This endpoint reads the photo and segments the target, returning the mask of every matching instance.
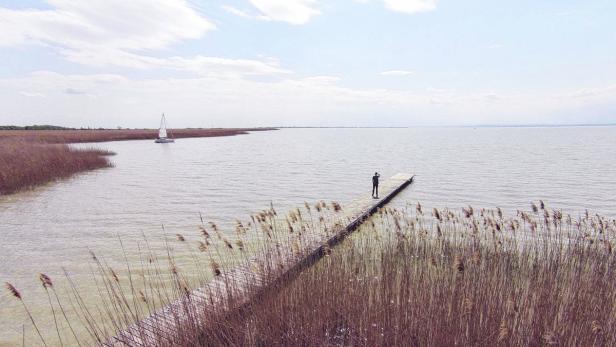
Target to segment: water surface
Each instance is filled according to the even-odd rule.
[[[43,298],[28,294],[40,286],[36,280],[39,271],[57,276],[63,266],[76,276],[87,274],[89,269],[85,264],[88,248],[104,254],[111,260],[121,260],[117,239],[121,236],[131,250],[130,241],[146,236],[159,240],[163,224],[167,233],[196,233],[200,212],[204,218],[226,226],[236,218],[246,219],[249,214],[273,204],[280,210],[302,205],[304,201],[334,200],[344,204],[371,190],[371,175],[378,170],[384,179],[399,172],[416,173],[416,183],[394,202],[399,205],[420,201],[427,206],[458,208],[470,204],[476,207],[500,207],[513,213],[518,209],[528,209],[530,200],[543,199],[549,206],[577,215],[586,209],[616,218],[616,154],[616,127],[540,127],[536,128],[424,128],[398,129],[288,129],[231,137],[180,139],[174,144],[155,144],[151,141],[131,141],[81,145],[107,149],[118,153],[112,159],[116,167],[86,173],[27,192],[0,198],[0,282],[8,281],[17,285],[33,306]],[[3,290],[0,296],[0,346],[21,337],[21,310]]]

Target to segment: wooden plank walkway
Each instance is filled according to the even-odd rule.
[[[302,249],[295,252],[273,252],[251,259],[249,263],[238,266],[216,277],[206,285],[193,291],[188,295],[170,304],[131,326],[110,339],[104,346],[153,346],[159,341],[166,341],[171,345],[177,338],[174,333],[179,331],[178,327],[199,324],[194,314],[189,314],[197,310],[186,309],[188,304],[194,307],[215,307],[218,312],[233,309],[241,309],[249,306],[251,302],[288,281],[316,262],[332,247],[339,243],[362,224],[367,219],[413,182],[413,176],[406,174],[398,174],[380,183],[379,188],[382,197],[374,199],[368,194],[345,206],[343,220],[347,223],[338,226],[328,234],[302,236]],[[242,299],[234,302],[234,307],[226,307],[230,288],[232,288],[234,297]]]

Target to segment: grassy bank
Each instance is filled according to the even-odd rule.
[[[89,335],[86,340],[103,342],[108,335],[168,302],[181,298],[187,303],[174,315],[189,317],[199,324],[187,324],[172,332],[166,331],[164,323],[154,328],[159,330],[157,345],[194,345],[281,346],[292,345],[329,346],[504,345],[616,345],[616,285],[614,281],[616,260],[612,248],[616,231],[616,221],[597,215],[587,215],[576,218],[533,205],[531,210],[508,216],[498,209],[474,211],[471,207],[460,211],[436,210],[427,213],[419,206],[401,211],[386,209],[368,221],[349,239],[339,246],[326,252],[327,256],[297,277],[277,284],[248,305],[238,306],[244,296],[253,296],[259,292],[259,285],[249,286],[249,292],[228,285],[224,290],[222,301],[216,305],[194,305],[189,298],[190,286],[185,278],[195,274],[183,273],[170,255],[167,261],[169,268],[163,271],[160,263],[150,260],[123,273],[112,269],[97,259],[100,308],[77,310],[83,321],[73,321],[73,325],[82,324]],[[214,226],[203,226],[201,240],[190,241],[178,234],[176,243],[190,248],[200,277],[222,276],[230,270],[227,259],[234,254],[240,265],[256,254],[263,256],[298,252],[308,234],[331,234],[335,226],[324,212],[328,206],[307,207],[293,211],[286,216],[278,216],[271,210],[252,217],[252,222],[238,225],[235,239],[219,234]],[[278,273],[275,255],[268,267],[252,270],[264,273],[272,280]],[[92,318],[97,310],[107,317],[107,326]],[[259,240],[251,250],[239,246],[251,244],[252,240]],[[79,293],[73,292],[73,301],[79,302]],[[153,259],[146,252],[141,259]],[[160,281],[163,272],[168,280]]]
[[[67,143],[101,142],[112,141],[156,139],[159,131],[150,129],[138,130],[40,130],[34,126],[33,130],[0,130],[0,195],[8,194],[70,176],[79,172],[112,166],[105,156],[111,154],[97,149],[77,150],[67,147]],[[181,129],[173,130],[173,137],[178,138],[231,136],[246,134],[250,131],[273,130],[272,128],[248,128],[244,129]]]
[[[39,185],[58,179],[68,177],[79,172],[112,166],[106,156],[114,153],[95,149],[86,149],[80,150],[72,148],[65,144],[44,144],[18,139],[5,139],[0,141],[0,195],[7,194]]]
[[[390,211],[373,220],[376,226],[368,226],[355,237],[286,287],[274,292],[248,309],[205,324],[200,340],[204,346],[221,344],[260,346],[310,345],[329,346],[440,346],[469,345],[492,346],[565,345],[604,346],[616,344],[616,308],[615,259],[612,253],[612,241],[616,227],[615,222],[598,216],[568,223],[559,212],[541,212],[538,217],[503,219],[493,212],[482,217],[466,218],[440,211],[427,218],[419,218],[400,212]]]
[[[101,142],[131,140],[137,140],[156,139],[158,135],[158,130],[154,129],[137,129],[115,130],[87,130],[0,130],[0,140],[7,138],[17,138],[32,141],[48,143],[70,143]],[[240,128],[234,129],[231,128],[227,129],[173,129],[171,132],[175,138],[208,137],[232,136],[246,134],[250,131],[257,131],[274,130],[274,128]]]

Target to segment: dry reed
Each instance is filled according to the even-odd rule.
[[[616,234],[616,221],[600,216],[575,218],[547,208],[542,201],[537,209],[547,213],[537,215],[521,211],[514,217],[506,217],[501,209],[483,211],[476,217],[471,206],[459,213],[435,208],[430,217],[424,217],[419,204],[415,214],[388,209],[373,217],[374,224],[368,223],[350,240],[328,252],[328,256],[293,281],[280,285],[247,307],[222,317],[214,316],[203,325],[199,341],[201,345],[289,346],[295,345],[344,346],[497,345],[616,345],[616,305],[615,260],[610,247]],[[522,225],[534,225],[533,232]]]
[[[106,151],[95,149],[75,149],[63,144],[55,145],[44,144],[16,139],[0,140],[0,195],[12,193],[16,191],[29,188],[61,178],[68,177],[78,172],[112,166],[106,156],[114,154]]]
[[[113,153],[93,148],[81,150],[70,148],[65,144],[72,143],[101,142],[112,141],[154,139],[158,136],[157,130],[149,129],[133,130],[0,130],[0,195],[7,194],[39,185],[58,179],[68,177],[79,172],[112,166],[110,162],[104,157]],[[274,130],[273,128],[242,128],[238,129],[177,129],[173,131],[173,136],[177,138],[234,136],[247,133],[251,131]]]
[[[23,140],[57,144],[74,143],[99,142],[155,139],[158,135],[158,130],[154,129],[135,129],[117,130],[113,129],[105,130],[99,130],[0,130],[0,140],[17,138]],[[211,129],[173,129],[172,131],[174,138],[210,137],[231,136],[245,134],[251,131],[276,130],[273,128],[215,128]]]
[[[81,294],[73,287],[72,298],[79,316],[87,334],[79,339],[100,344],[114,341],[130,345],[139,339],[158,346],[208,346],[219,345],[260,346],[317,345],[321,346],[518,345],[616,345],[616,305],[615,258],[611,248],[616,232],[616,220],[589,214],[576,218],[548,208],[542,203],[510,216],[500,209],[475,211],[471,206],[458,212],[445,209],[433,209],[431,215],[424,215],[421,205],[400,210],[383,208],[348,239],[336,247],[314,243],[337,234],[346,220],[336,205],[320,203],[279,217],[272,207],[254,215],[249,223],[236,222],[236,233],[222,231],[213,223],[208,226],[218,237],[211,238],[203,223],[193,235],[173,235],[168,241],[186,248],[196,265],[197,274],[187,274],[178,267],[170,245],[164,258],[147,248],[139,257],[145,260],[138,269],[128,267],[121,273],[108,267],[100,257],[92,256],[98,270],[96,277],[101,303],[96,310],[84,304]],[[134,323],[164,307],[174,307],[166,313],[173,324],[149,320],[149,326]],[[293,272],[293,262],[314,257],[315,246],[324,257],[305,271]],[[50,279],[40,278],[46,288],[54,288]],[[198,285],[209,289],[197,293],[190,290]],[[195,283],[188,280],[192,276],[199,278]],[[116,334],[117,340],[107,339]]]

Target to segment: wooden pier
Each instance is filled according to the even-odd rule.
[[[223,310],[240,309],[249,306],[251,302],[288,281],[316,262],[326,254],[328,249],[338,244],[354,231],[367,219],[413,182],[413,176],[406,174],[397,174],[379,184],[380,198],[374,199],[368,193],[344,207],[344,220],[346,224],[336,227],[331,233],[320,235],[313,235],[302,244],[302,249],[294,253],[272,254],[264,254],[251,260],[249,264],[238,266],[216,277],[206,285],[193,291],[188,295],[168,305],[124,330],[106,342],[104,346],[153,346],[159,341],[167,341],[171,346],[177,339],[178,327],[197,324],[194,315],[187,314],[186,305],[206,306],[221,305]],[[233,295],[243,299],[234,303],[234,307],[226,307],[229,288],[233,288]],[[274,277],[270,271],[265,275],[263,271],[254,270],[273,264],[278,264]],[[369,184],[365,187],[370,188]]]

